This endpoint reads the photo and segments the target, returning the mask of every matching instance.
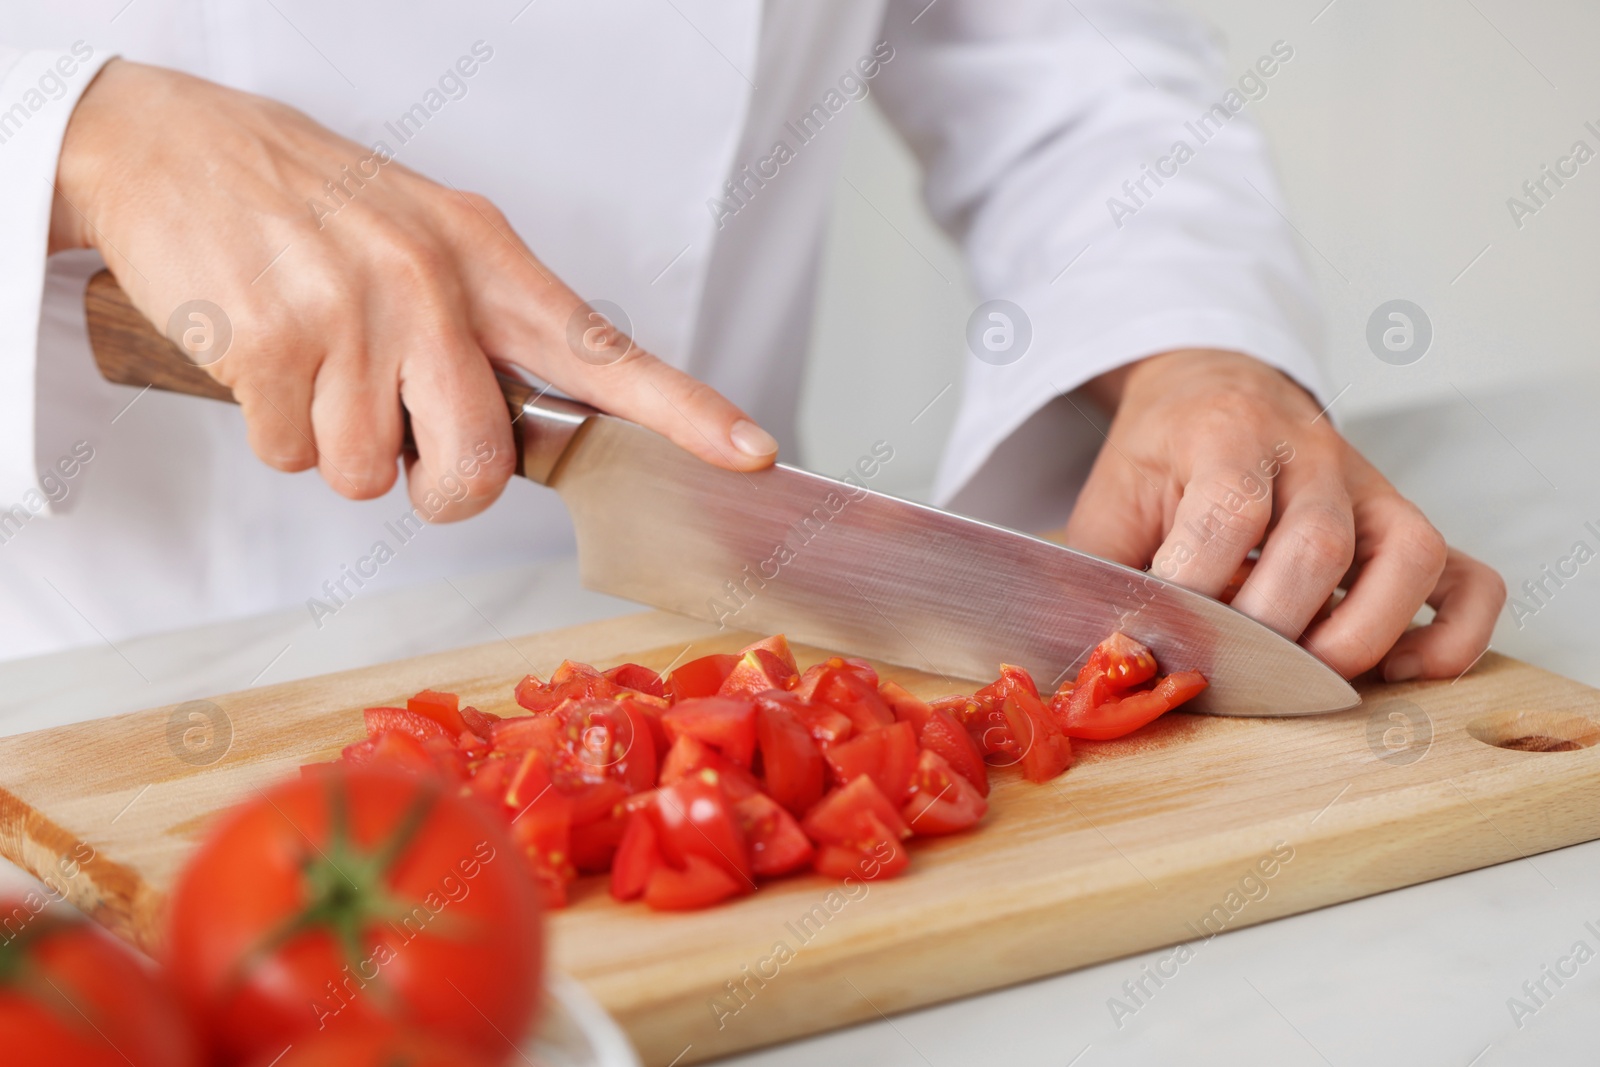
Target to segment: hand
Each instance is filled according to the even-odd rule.
[[[1380,664],[1386,681],[1459,676],[1484,652],[1506,595],[1504,583],[1494,570],[1448,547],[1438,530],[1335,431],[1308,394],[1281,373],[1245,355],[1214,351],[1180,351],[1154,356],[1095,380],[1090,394],[1115,413],[1110,432],[1065,530],[1067,544],[1213,596],[1221,592],[1252,549],[1261,547],[1260,559],[1232,602],[1236,609],[1299,641],[1348,678]],[[1407,629],[1424,601],[1436,610],[1431,623]],[[1338,588],[1349,590],[1328,614],[1322,609]]]
[[[417,455],[406,460],[411,499],[436,521],[466,518],[495,500],[514,468],[514,450],[509,418],[489,358],[519,365],[577,398],[652,428],[711,463],[745,471],[770,465],[778,444],[722,395],[643,352],[600,319],[588,334],[586,359],[567,340],[581,300],[538,262],[485,198],[440,185],[327,130],[287,106],[160,68],[113,60],[85,93],[72,116],[59,160],[50,249],[95,247],[141,312],[163,327],[178,304],[201,297],[221,307],[232,325],[232,346],[208,370],[239,398],[256,456],[282,471],[316,467],[334,489],[352,499],[376,498],[394,485],[403,436],[402,405],[410,414]]]

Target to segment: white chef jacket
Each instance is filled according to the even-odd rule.
[[[0,659],[299,605],[307,603],[382,540],[395,554],[360,592],[570,551],[570,527],[556,494],[518,480],[485,515],[394,542],[392,523],[411,511],[402,488],[362,504],[339,499],[314,473],[275,473],[253,458],[234,407],[103,383],[88,353],[81,304],[83,282],[100,264],[92,252],[45,258],[52,176],[70,111],[95,72],[112,55],[170,67],[283,101],[358,142],[383,145],[411,169],[492,197],[542,260],[582,296],[620,304],[642,346],[717,387],[775,433],[793,457],[795,412],[824,224],[851,113],[872,93],[922,161],[931,213],[961,241],[977,292],[1024,308],[1033,335],[1025,357],[1003,366],[969,358],[960,406],[935,489],[940,501],[978,485],[990,501],[1079,478],[1097,437],[1063,421],[1021,454],[981,467],[1047,402],[1103,371],[1155,352],[1192,346],[1244,350],[1317,388],[1313,355],[1320,329],[1311,286],[1281,216],[1267,153],[1217,49],[1190,19],[1150,0],[465,0],[447,4],[336,0],[0,0],[0,605]],[[1217,132],[1180,168],[1170,156],[1203,113]],[[273,269],[294,270],[293,248]]]

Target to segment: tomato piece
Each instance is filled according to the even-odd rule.
[[[909,849],[873,812],[867,812],[861,819],[861,838],[854,844],[824,844],[819,849],[813,865],[818,872],[842,881],[853,877],[868,881],[894,877],[903,872],[909,864]]]
[[[1013,736],[1001,706],[988,702],[981,703],[975,699],[963,698],[957,713],[961,724],[983,757],[998,757],[997,762],[1011,766],[1021,759],[1022,747]],[[953,702],[935,701],[936,710],[955,706]]]
[[[632,662],[618,665],[603,672],[603,677],[618,687],[644,693],[653,697],[664,698],[666,694],[664,681],[654,670]]]
[[[618,815],[609,815],[582,825],[575,825],[571,832],[571,845],[572,863],[577,870],[584,873],[604,873],[610,870],[627,824],[625,819]]]
[[[855,733],[854,724],[847,716],[832,707],[800,701],[792,709],[796,717],[808,731],[818,746],[823,749],[847,739]]]
[[[757,875],[769,877],[790,873],[809,864],[815,852],[794,816],[772,798],[760,792],[734,802],[734,809],[750,851],[752,872]]]
[[[470,729],[460,711],[459,698],[457,694],[430,690],[424,690],[407,700],[407,711],[430,718],[439,723],[452,736],[457,736],[463,731]]]
[[[8,1064],[72,1067],[124,1067],[131,1063],[153,1067],[196,1067],[204,1061],[181,1005],[166,981],[102,929],[69,909],[49,904],[42,892],[30,891],[24,896],[0,901],[4,924],[0,942],[0,1047]]]
[[[1177,672],[1160,680],[1154,688],[1103,701],[1093,706],[1076,707],[1069,699],[1062,711],[1063,730],[1068,736],[1094,740],[1108,740],[1123,736],[1140,728],[1204,690],[1208,683],[1199,672]]]
[[[560,664],[547,683],[541,682],[536,675],[530,674],[519,682],[514,692],[517,702],[529,711],[541,712],[554,710],[568,700],[614,697],[619,687],[594,667],[568,660]]]
[[[167,970],[187,1001],[192,1018],[206,1029],[217,1063],[245,1063],[274,1056],[317,1033],[399,1020],[497,1059],[505,1053],[505,1034],[526,1034],[542,988],[539,894],[501,820],[432,782],[372,767],[345,767],[280,784],[215,820],[173,887],[164,942]],[[363,991],[354,979],[382,971],[381,997],[369,977]]]
[[[492,738],[494,724],[500,721],[501,717],[495,714],[482,712],[472,706],[467,706],[460,709],[460,713],[467,727],[473,734],[486,741]]]
[[[754,643],[741,650],[741,655],[753,652],[762,652],[770,654],[785,668],[785,672],[798,678],[799,673],[796,659],[784,634],[776,634]]]
[[[542,714],[509,717],[495,723],[492,730],[491,743],[496,750],[512,753],[519,753],[532,749],[548,753],[554,752],[561,744],[561,722],[554,717]]]
[[[683,735],[690,735],[714,747],[735,764],[747,768],[751,765],[756,741],[755,726],[755,702],[746,696],[714,696],[686,699],[677,703],[661,717],[668,737],[675,741]]]
[[[690,857],[698,857],[720,867],[743,888],[753,888],[751,865],[746,843],[727,796],[714,773],[701,770],[695,775],[657,789],[650,810],[656,822],[662,853],[668,864],[682,870]]]
[[[1077,737],[1076,730],[1083,727],[1090,719],[1095,709],[1113,697],[1113,692],[1103,672],[1089,672],[1086,667],[1071,688],[1064,687],[1052,698],[1049,706],[1063,732]]]
[[[867,824],[868,815],[876,820],[876,826],[888,828],[894,840],[904,839],[911,833],[894,804],[889,801],[869,776],[862,774],[846,785],[832,791],[805,815],[801,825],[809,837],[820,844],[837,844],[855,847],[875,838]]]
[[[510,822],[511,833],[540,889],[546,907],[558,907],[566,904],[566,887],[577,875],[572,859],[572,802],[556,788],[545,788],[516,810]]]
[[[1002,663],[998,679],[975,692],[972,699],[985,707],[1001,707],[1006,698],[1019,691],[1027,693],[1038,699],[1040,694],[1037,685],[1029,672],[1022,667]]]
[[[862,733],[893,724],[895,720],[893,712],[879,695],[875,682],[869,682],[859,673],[847,667],[831,667],[817,684],[813,701],[831,707],[848,717],[856,732]]]
[[[836,784],[845,785],[861,775],[869,775],[892,804],[901,804],[907,796],[917,759],[917,741],[909,722],[897,722],[828,748],[824,756]]]
[[[1002,710],[1011,733],[1021,744],[1020,761],[1024,777],[1033,782],[1044,782],[1053,779],[1071,764],[1073,756],[1070,741],[1038,698],[1019,689],[1008,696]]]
[[[671,671],[667,676],[665,687],[667,697],[675,703],[679,701],[697,697],[708,697],[714,695],[739,661],[740,656],[733,654],[712,654],[688,662]]]
[[[809,730],[796,713],[800,703],[788,694],[764,694],[757,697],[756,727],[758,747],[761,755],[762,775],[766,790],[776,802],[796,814],[804,813],[822,797],[825,784],[825,769],[822,755]]]
[[[670,785],[704,771],[710,771],[732,801],[761,791],[760,783],[747,771],[728,760],[716,750],[693,736],[685,734],[674,742],[663,762],[659,778],[660,785]]]
[[[643,812],[634,812],[627,817],[625,829],[615,854],[611,869],[610,894],[619,901],[634,900],[643,894],[653,871],[663,863],[653,821]]]
[[[927,723],[923,726],[918,740],[921,748],[939,755],[957,773],[967,780],[981,796],[986,797],[990,789],[984,756],[965,728],[943,707],[931,708]]]
[[[884,681],[879,687],[879,695],[890,709],[896,721],[908,723],[919,736],[932,714],[933,710],[928,703],[915,696],[897,683]]]
[[[793,691],[803,700],[812,701],[815,697],[817,688],[832,673],[843,671],[853,674],[876,690],[879,680],[876,670],[864,660],[851,657],[832,657],[807,669],[801,676]]]
[[[345,748],[342,753],[343,760],[350,765],[386,765],[412,773],[427,775],[437,774],[440,769],[430,752],[411,734],[396,730],[386,730],[381,733]]]
[[[970,782],[934,751],[922,750],[912,782],[910,796],[901,812],[915,835],[937,835],[957,832],[975,825],[987,811],[987,803]]]
[[[720,866],[698,855],[689,855],[682,870],[662,863],[651,871],[644,893],[644,900],[649,907],[659,910],[689,910],[709,906],[741,892],[743,886]]]
[[[369,738],[388,731],[396,731],[404,733],[420,741],[437,738],[453,741],[460,732],[449,730],[432,717],[405,709],[392,707],[376,707],[365,709],[363,714]]]
[[[655,784],[656,754],[651,731],[642,714],[624,702],[606,699],[583,699],[566,704],[561,714],[561,740],[570,759],[561,762],[560,766],[571,769],[588,781],[610,778],[624,783],[630,792],[649,788]]]
[[[777,654],[765,648],[753,646],[741,655],[737,663],[718,688],[718,695],[750,695],[769,690],[789,690],[796,684],[799,677],[792,664],[792,655],[787,662]]]
[[[588,825],[612,816],[630,794],[629,790],[617,780],[604,779],[598,782],[584,784],[575,788],[561,789],[562,794],[567,797],[571,806],[571,822],[574,828]]]
[[[1111,690],[1116,691],[1126,690],[1142,684],[1154,677],[1157,667],[1155,657],[1148,647],[1120,632],[1115,632],[1096,646],[1079,675],[1080,681],[1095,673],[1103,673]]]

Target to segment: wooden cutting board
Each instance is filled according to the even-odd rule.
[[[741,901],[699,913],[661,914],[612,902],[599,879],[580,883],[572,906],[552,917],[554,962],[584,983],[627,1029],[647,1065],[685,1064],[995,987],[1600,837],[1600,692],[1492,653],[1457,682],[1368,688],[1362,708],[1309,720],[1224,719],[1174,713],[1123,742],[1078,745],[1079,761],[1056,782],[1036,786],[997,771],[990,816],[977,833],[915,845],[911,872],[892,882],[847,887],[813,876],[780,881]],[[631,659],[658,668],[707,652],[733,650],[748,638],[675,616],[646,614],[0,740],[0,854],[39,875],[116,932],[147,949],[158,941],[163,893],[213,813],[363,736],[362,707],[395,702],[426,686],[456,690],[479,708],[513,714],[510,689],[530,669],[545,675],[565,656],[605,666]],[[965,683],[890,667],[884,673],[926,697],[973,688]],[[1552,745],[1571,751],[1518,751],[1499,744]],[[824,653],[798,648],[804,666]]]

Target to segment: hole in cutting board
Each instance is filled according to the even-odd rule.
[[[1582,716],[1550,711],[1507,711],[1484,716],[1467,724],[1466,729],[1469,735],[1481,742],[1503,749],[1530,752],[1560,752],[1581,750],[1600,743],[1600,724]]]

